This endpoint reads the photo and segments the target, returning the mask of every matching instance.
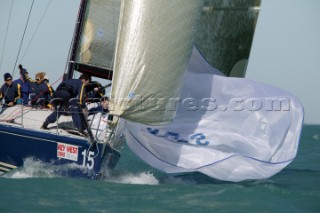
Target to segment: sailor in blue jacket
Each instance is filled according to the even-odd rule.
[[[32,82],[32,80],[33,79],[29,78],[28,73],[26,69],[21,66],[23,65],[19,65],[20,73],[20,78],[15,80],[14,83],[16,83],[20,84],[21,88],[21,97],[23,101],[23,105],[27,105],[29,101],[30,87],[30,82]]]
[[[107,115],[105,114],[109,113],[109,98],[106,96],[105,96],[100,99],[100,102],[89,104],[93,106],[88,110],[89,115],[98,113],[99,112],[103,114],[101,115]]]
[[[57,121],[57,119],[61,116],[62,112],[57,106],[64,106],[69,107],[75,127],[82,133],[84,134],[86,129],[84,122],[81,118],[80,113],[86,113],[86,105],[85,98],[86,92],[85,87],[89,82],[91,78],[87,74],[82,74],[79,79],[66,79],[59,85],[54,93],[52,98],[52,102],[55,107],[55,111],[48,116],[43,124],[41,128],[44,129],[48,129],[48,125]]]
[[[6,73],[5,72],[4,77],[5,82],[1,88],[0,95],[0,99],[1,101],[4,97],[4,104],[3,109],[7,108],[5,107],[10,107],[15,105],[20,98],[21,96],[20,88],[20,84],[12,82],[12,77],[10,73]]]
[[[88,101],[92,103],[96,102],[100,102],[100,100],[105,94],[105,90],[99,82],[95,81],[90,81],[90,82],[87,86],[86,84],[86,89]]]
[[[53,95],[53,91],[54,91],[50,84],[49,84],[47,79],[45,77],[46,73],[42,72],[40,72],[35,75],[35,80],[37,84],[37,86],[35,94],[35,99],[39,99],[37,101],[40,107],[42,108],[46,108],[50,100]]]

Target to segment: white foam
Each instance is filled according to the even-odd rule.
[[[82,167],[76,164],[55,165],[52,163],[45,163],[40,160],[32,158],[26,158],[22,167],[21,167],[3,175],[2,177],[19,179],[30,178],[44,177],[46,178],[61,177],[59,174],[60,172],[75,169],[81,169]],[[135,174],[121,171],[120,174],[116,175],[109,172],[105,174],[108,175],[104,179],[105,181],[117,183],[128,184],[155,185],[159,185],[159,182],[152,173],[148,172],[141,172]],[[83,169],[86,170],[84,167]]]
[[[316,135],[313,135],[313,137],[315,140],[319,140],[320,138],[320,136],[318,134],[314,134]]]
[[[32,158],[27,158],[24,160],[24,164],[23,166],[16,169],[11,172],[7,173],[5,177],[20,179],[25,178],[29,178],[42,176],[42,177],[47,175],[48,176],[52,176],[52,171],[50,171],[50,167],[49,165],[44,163],[39,160],[36,160]]]
[[[135,174],[130,173],[122,174],[118,176],[110,176],[106,178],[107,181],[116,182],[114,183],[132,184],[151,185],[158,185],[159,183],[159,181],[155,178],[153,174],[149,172],[143,172]]]
[[[196,184],[196,181],[191,179],[192,180],[188,179],[185,179],[171,175],[167,177],[164,181],[164,183],[169,184],[180,184],[184,185],[185,183],[185,185]]]
[[[11,178],[21,179],[24,178],[47,177],[51,178],[54,177],[62,177],[58,174],[61,172],[74,169],[82,169],[82,167],[74,163],[70,164],[60,165],[55,165],[52,163],[47,163],[40,161],[42,160],[35,159],[30,157],[25,159],[24,158],[24,162],[23,166],[16,169],[8,173],[6,173],[4,177]]]

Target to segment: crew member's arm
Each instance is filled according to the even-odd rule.
[[[94,91],[98,93],[100,97],[103,97],[105,92],[104,89],[101,84],[97,82],[97,87],[94,88]]]
[[[82,108],[86,108],[86,93],[85,84],[82,84],[79,92],[79,102]]]
[[[50,84],[48,83],[46,83],[48,90],[47,91],[49,92],[50,98],[51,98],[53,94],[53,90]]]
[[[12,104],[13,105],[18,102],[16,101],[21,98],[21,85],[18,83],[14,85],[15,89],[14,95],[15,94],[14,100]],[[11,105],[10,103],[12,102],[8,103]]]

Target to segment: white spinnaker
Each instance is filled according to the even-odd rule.
[[[114,69],[113,82],[111,97],[110,108],[112,114],[117,115],[125,119],[146,124],[160,124],[169,123],[175,115],[175,110],[161,110],[167,107],[169,98],[179,97],[182,82],[185,71],[186,65],[190,57],[192,49],[194,29],[201,10],[202,1],[186,0],[133,0],[131,1],[122,1]],[[160,110],[154,109],[156,105]]]
[[[303,108],[299,101],[291,94],[278,88],[265,84],[242,78],[231,78],[220,75],[218,71],[209,66],[196,49],[194,49],[188,68],[177,113],[172,123],[161,126],[152,126],[126,121],[126,137],[128,145],[139,157],[152,166],[160,170],[170,173],[191,172],[198,171],[217,179],[231,181],[240,181],[248,179],[262,179],[267,178],[277,173],[290,163],[296,157],[303,120]]]

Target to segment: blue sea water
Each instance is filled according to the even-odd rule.
[[[178,176],[171,176],[153,169],[138,158],[125,146],[122,152],[123,156],[115,170],[104,180],[94,180],[65,178],[54,175],[53,168],[40,162],[32,160],[27,160],[24,167],[0,178],[0,213],[40,213],[60,212],[64,213],[101,212],[212,212],[237,212],[241,213],[254,212],[315,213],[320,212],[320,125],[305,125],[302,132],[299,149],[296,159],[282,171],[269,179],[256,181],[245,181],[237,183],[218,181],[197,173]]]

